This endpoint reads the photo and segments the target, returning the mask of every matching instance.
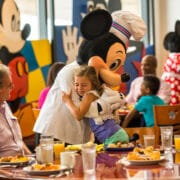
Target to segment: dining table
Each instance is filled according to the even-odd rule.
[[[82,157],[80,152],[76,154],[76,159],[74,168],[70,170],[64,171],[64,173],[60,173],[51,175],[32,175],[24,171],[24,166],[0,166],[0,179],[7,179],[30,180],[47,180],[45,179],[54,180],[65,180],[69,179],[76,180],[83,180],[81,179],[90,180],[104,180],[109,179],[113,180],[117,179],[126,180],[165,180],[163,179],[170,180],[180,180],[180,152],[177,152],[173,149],[169,151],[163,153],[164,160],[154,164],[148,164],[144,162],[138,164],[134,163],[129,163],[126,159],[129,150],[120,150],[114,150],[97,152],[96,159],[96,172],[93,174],[83,174],[83,168]]]

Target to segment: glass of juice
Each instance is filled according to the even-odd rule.
[[[175,157],[175,162],[176,164],[180,164],[180,152],[176,152]]]
[[[55,164],[60,164],[60,153],[65,151],[65,147],[64,142],[63,142],[60,140],[55,140],[54,143],[54,158]]]
[[[177,152],[180,152],[180,135],[174,135],[174,139],[175,149]]]

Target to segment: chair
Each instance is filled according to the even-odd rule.
[[[180,134],[180,104],[176,104],[178,105],[156,105],[153,107],[154,111],[154,120],[155,126],[157,130],[157,136],[161,137],[160,136],[160,132],[159,127],[162,126],[173,126],[173,135],[176,134]]]
[[[142,145],[144,145],[144,140],[143,135],[153,135],[154,133],[155,137],[155,143],[157,146],[159,142],[157,137],[156,136],[156,128],[154,127],[137,127],[133,128],[129,127],[131,128],[124,128],[127,133],[128,133],[129,137],[132,137],[135,133],[139,135],[139,139],[138,142]]]
[[[32,108],[32,109],[35,119],[37,119],[39,115],[40,111],[40,109],[36,108]]]
[[[37,116],[36,118],[34,111],[33,112],[34,103],[36,102],[32,101],[34,102],[29,102],[21,106],[14,114],[17,118],[21,129],[22,135],[24,141],[31,150],[34,150],[35,146],[35,132],[34,134],[33,129]]]

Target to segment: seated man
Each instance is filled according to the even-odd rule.
[[[11,90],[12,90],[13,86],[10,71],[8,67],[2,64],[0,64],[0,138],[0,157],[5,156],[13,156],[21,154],[31,154],[30,150],[27,147],[22,140],[22,136],[20,128],[16,117],[14,117],[6,101],[7,100],[9,99]]]

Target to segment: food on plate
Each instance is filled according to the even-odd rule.
[[[55,170],[59,170],[60,169],[60,165],[54,164],[52,163],[40,164],[36,163],[38,164],[34,164],[30,167],[32,167],[32,170],[37,171],[46,171]]]
[[[104,151],[104,144],[96,144],[96,150],[97,152]]]
[[[75,145],[69,145],[64,149],[67,151],[81,151],[81,148],[82,144],[77,144]],[[104,150],[104,144],[96,144],[96,151],[99,152]],[[91,142],[86,143],[89,144],[91,144]]]
[[[127,109],[118,109],[117,113],[122,114],[126,114],[124,115],[128,114],[129,110]]]
[[[0,163],[10,162],[11,163],[20,163],[23,162],[21,163],[29,161],[29,158],[25,156],[19,155],[17,156],[11,156],[1,157],[0,159]]]
[[[155,149],[151,146],[147,146],[149,147],[143,148],[135,147],[133,151],[128,153],[127,158],[127,160],[160,160],[160,151],[154,150]]]
[[[134,144],[132,143],[124,143],[118,142],[116,143],[112,143],[107,146],[109,148],[127,148],[134,147]]]

